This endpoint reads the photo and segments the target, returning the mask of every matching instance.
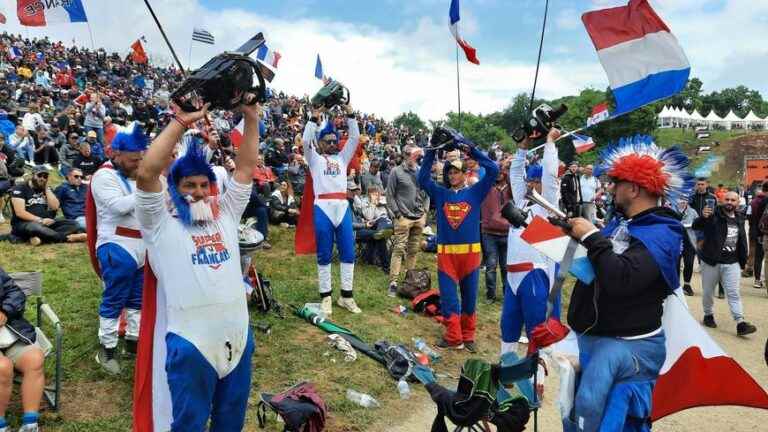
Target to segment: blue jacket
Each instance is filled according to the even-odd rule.
[[[26,295],[9,275],[0,266],[0,308],[7,318],[6,327],[15,334],[26,344],[30,344],[35,341],[36,337],[35,329],[23,316],[25,309],[26,299]]]
[[[63,214],[68,219],[74,219],[81,216],[85,216],[85,212],[86,186],[82,185],[77,187],[68,183],[63,183],[56,188],[54,192],[60,203]]]
[[[427,150],[417,177],[420,185],[435,203],[437,222],[437,236],[439,244],[463,244],[480,242],[480,232],[481,204],[496,180],[499,170],[496,164],[475,147],[472,147],[471,155],[486,171],[486,175],[473,185],[459,190],[454,190],[440,186],[431,179],[431,171],[435,156],[435,150]]]

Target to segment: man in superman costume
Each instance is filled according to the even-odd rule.
[[[419,184],[429,195],[435,204],[437,221],[437,234],[438,278],[441,301],[441,310],[445,332],[443,338],[435,345],[440,348],[462,349],[466,347],[468,351],[475,353],[476,302],[481,258],[480,233],[480,211],[483,200],[496,180],[499,169],[496,164],[459,133],[447,128],[441,128],[451,135],[452,144],[466,153],[480,164],[486,171],[486,175],[472,186],[466,187],[465,168],[460,160],[452,161],[448,170],[449,188],[439,186],[432,180],[431,173],[436,154],[435,143],[437,132],[432,137],[433,148],[427,150],[417,177]]]
[[[249,317],[242,282],[238,241],[238,226],[250,196],[252,185],[251,175],[258,159],[260,106],[256,105],[241,105],[244,116],[244,136],[236,158],[234,172],[220,196],[212,167],[207,163],[205,152],[197,143],[190,143],[184,156],[174,162],[172,156],[175,148],[185,131],[206,115],[207,107],[192,113],[179,112],[151,145],[138,170],[135,211],[147,249],[147,257],[139,347],[134,387],[134,432],[161,432],[166,431],[203,432],[241,431],[243,427],[251,383],[251,360],[254,344],[248,323]],[[166,194],[161,177],[169,165]]]
[[[507,278],[509,291],[505,293],[500,323],[502,336],[501,355],[510,352],[516,352],[524,323],[529,337],[532,330],[546,319],[547,299],[555,277],[556,263],[537,251],[520,238],[525,227],[510,227],[508,237],[507,266]],[[526,195],[529,188],[536,190],[550,203],[558,203],[559,185],[557,174],[559,161],[557,148],[555,142],[561,133],[553,127],[548,134],[541,165],[536,164],[526,167],[528,139],[519,144],[517,151],[510,164],[509,178],[514,205],[521,209],[529,210],[529,220],[534,216],[546,218],[550,215],[542,206],[528,201]],[[558,294],[553,309],[553,318],[560,319],[560,298]],[[529,338],[528,352],[535,352],[536,346]]]

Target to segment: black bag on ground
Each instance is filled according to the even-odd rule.
[[[398,285],[397,291],[398,295],[405,298],[412,299],[422,293],[431,289],[431,277],[429,272],[425,269],[414,269],[410,270],[407,270],[405,277],[402,283]]]
[[[257,411],[257,418],[260,426],[263,430],[266,426],[267,407],[282,418],[285,424],[284,432],[320,432],[324,429],[327,413],[327,409],[323,400],[317,392],[312,383],[302,382],[282,392],[275,394],[261,393]]]
[[[251,294],[249,303],[253,306],[260,312],[265,314],[271,311],[273,311],[283,318],[282,307],[279,302],[275,299],[269,279],[265,278],[262,273],[257,273],[251,266],[247,278],[247,282],[253,287],[253,291]]]

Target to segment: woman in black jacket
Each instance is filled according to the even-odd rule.
[[[22,375],[21,393],[24,415],[22,419],[23,426],[19,431],[30,432],[37,431],[38,414],[44,388],[44,373],[43,368],[44,354],[41,348],[37,345],[35,329],[23,316],[25,310],[26,296],[15,282],[4,270],[0,267],[0,334],[0,392],[0,428],[1,430],[12,389],[14,370],[19,371]]]

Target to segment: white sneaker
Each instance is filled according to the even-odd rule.
[[[527,344],[529,343],[529,339],[524,335],[521,335],[521,336],[518,341],[518,342],[523,344]]]
[[[323,297],[321,303],[321,311],[327,316],[333,315],[332,314],[332,297],[330,296],[326,296],[328,297]]]
[[[337,300],[337,305],[345,309],[354,314],[362,313],[362,311],[357,305],[354,298],[339,297],[338,302]]]
[[[5,217],[4,216],[1,211],[0,209],[0,224],[5,223],[6,221]],[[1,429],[0,432],[3,432]]]
[[[23,425],[19,430],[19,432],[38,432],[39,428],[37,423],[33,423],[35,424],[31,424]]]

